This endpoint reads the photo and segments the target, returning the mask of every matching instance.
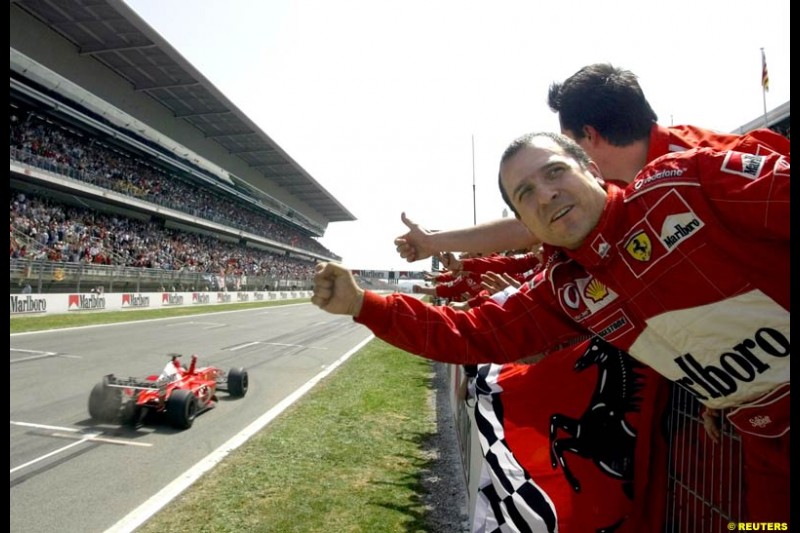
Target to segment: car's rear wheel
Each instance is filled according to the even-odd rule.
[[[137,405],[135,397],[129,400],[122,406],[120,418],[120,423],[134,427],[135,427],[139,424],[143,414],[141,407]]]
[[[249,385],[249,379],[247,371],[242,368],[233,368],[229,370],[227,381],[227,386],[229,394],[234,397],[244,397],[248,391]]]
[[[177,389],[172,392],[166,403],[166,411],[168,419],[173,426],[180,429],[187,429],[191,427],[198,411],[197,399],[191,391],[182,389]]]
[[[115,423],[119,421],[122,402],[121,390],[106,386],[104,382],[100,382],[95,385],[90,394],[88,405],[89,415],[96,420],[105,423]]]

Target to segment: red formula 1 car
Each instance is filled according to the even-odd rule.
[[[171,359],[160,376],[152,375],[145,378],[119,378],[111,374],[104,376],[102,381],[94,386],[89,397],[88,408],[91,417],[99,422],[130,424],[137,426],[149,415],[164,415],[173,426],[182,429],[190,428],[197,414],[216,406],[218,390],[227,391],[231,397],[244,397],[249,387],[247,371],[242,368],[233,368],[226,372],[213,366],[197,367],[197,356],[193,354],[188,369],[181,366],[178,354],[171,354]]]

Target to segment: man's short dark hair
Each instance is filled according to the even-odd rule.
[[[637,80],[637,76],[628,70],[618,68],[606,63],[599,63],[584,67],[561,83],[553,82],[550,86],[548,94],[548,105],[553,111],[558,113],[562,131],[569,131],[578,141],[584,137],[583,126],[593,126],[602,137],[614,146],[625,146],[639,140],[648,138],[652,125],[657,122],[657,116],[647,100]]]

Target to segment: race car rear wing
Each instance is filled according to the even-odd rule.
[[[110,373],[109,375],[104,376],[103,380],[106,385],[110,387],[139,390],[166,390],[169,380],[149,380],[133,377],[123,378],[119,378]]]

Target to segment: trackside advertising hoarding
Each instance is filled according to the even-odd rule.
[[[254,291],[248,292],[241,291],[237,292],[199,292],[89,293],[21,294],[10,294],[10,316],[70,313],[168,308],[198,305],[210,305],[309,298],[312,296],[312,291]]]

